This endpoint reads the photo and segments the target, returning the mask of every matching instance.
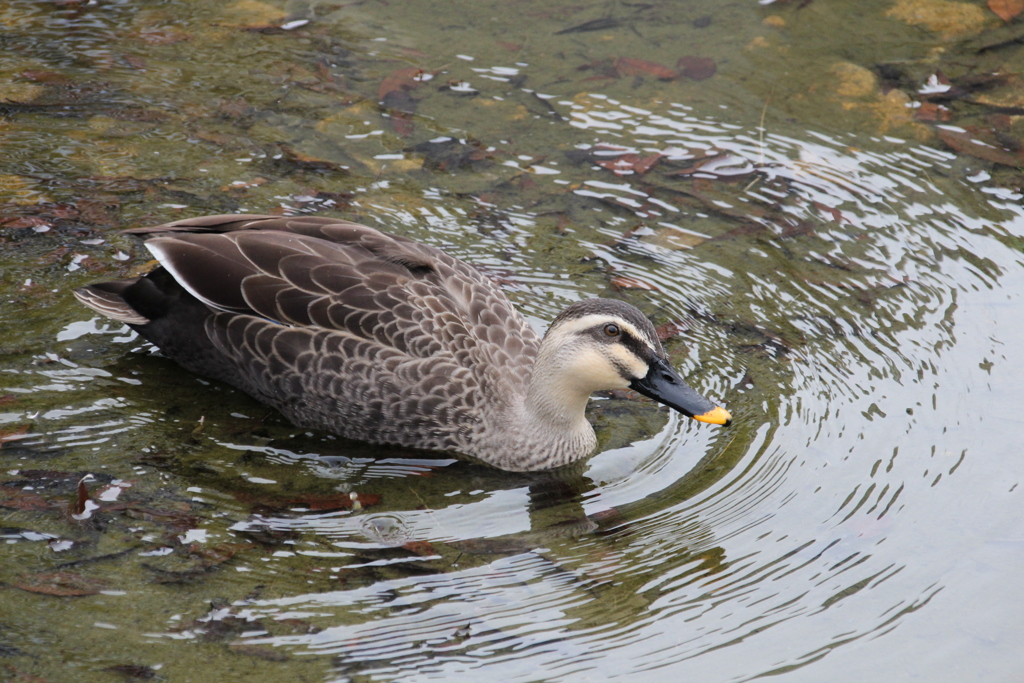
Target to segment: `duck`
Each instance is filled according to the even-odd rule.
[[[527,472],[561,468],[589,457],[598,442],[584,411],[592,394],[601,390],[631,389],[702,423],[729,425],[731,414],[689,386],[670,363],[651,321],[633,306],[621,300],[594,298],[573,303],[555,318],[541,338],[495,283],[474,267],[434,247],[353,222],[322,216],[219,215],[193,218],[124,231],[145,237],[144,245],[160,265],[139,277],[93,284],[73,290],[77,299],[97,313],[125,324],[186,370],[230,385],[277,410],[294,425],[360,441],[456,454],[503,470]]]

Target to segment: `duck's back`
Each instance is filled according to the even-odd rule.
[[[153,235],[146,243],[163,267],[140,279],[92,285],[75,292],[81,300],[103,314],[128,323],[172,359],[192,371],[224,381],[281,410],[294,423],[357,439],[477,455],[473,446],[508,419],[524,397],[540,339],[497,287],[477,270],[435,248],[352,223],[320,217],[213,216],[133,231]]]

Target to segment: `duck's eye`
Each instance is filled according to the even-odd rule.
[[[607,336],[612,337],[620,335],[620,329],[618,325],[611,323],[604,325],[604,331]]]

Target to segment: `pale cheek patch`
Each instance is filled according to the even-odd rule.
[[[630,382],[621,375],[607,357],[593,349],[584,349],[574,356],[570,370],[575,380],[589,390],[596,390],[622,388],[627,388]]]
[[[649,366],[628,349],[619,344],[614,344],[608,349],[621,367],[627,368],[631,379],[643,379],[649,370]]]

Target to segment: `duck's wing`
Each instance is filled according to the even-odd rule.
[[[297,424],[327,429],[350,437],[422,447],[469,451],[472,433],[485,428],[480,422],[524,395],[540,340],[534,331],[494,284],[473,267],[437,249],[358,224],[320,217],[218,216],[187,220],[131,232],[149,234],[146,245],[172,278],[213,313],[204,315],[203,329],[221,358],[212,361],[187,349],[167,354],[187,367],[231,383],[278,408]],[[128,300],[141,317],[155,322],[137,329],[163,349],[176,342],[177,326],[169,320],[160,327],[160,311],[145,308],[142,285]],[[177,318],[186,324],[197,317],[193,311]],[[160,276],[145,284],[166,289]]]
[[[322,217],[225,216],[195,218],[128,232],[149,234],[146,246],[182,287],[213,309],[256,316],[285,325],[341,331],[418,358],[448,355],[471,364],[473,355],[496,366],[532,365],[540,339],[496,285],[473,267],[433,247],[355,223]]]

